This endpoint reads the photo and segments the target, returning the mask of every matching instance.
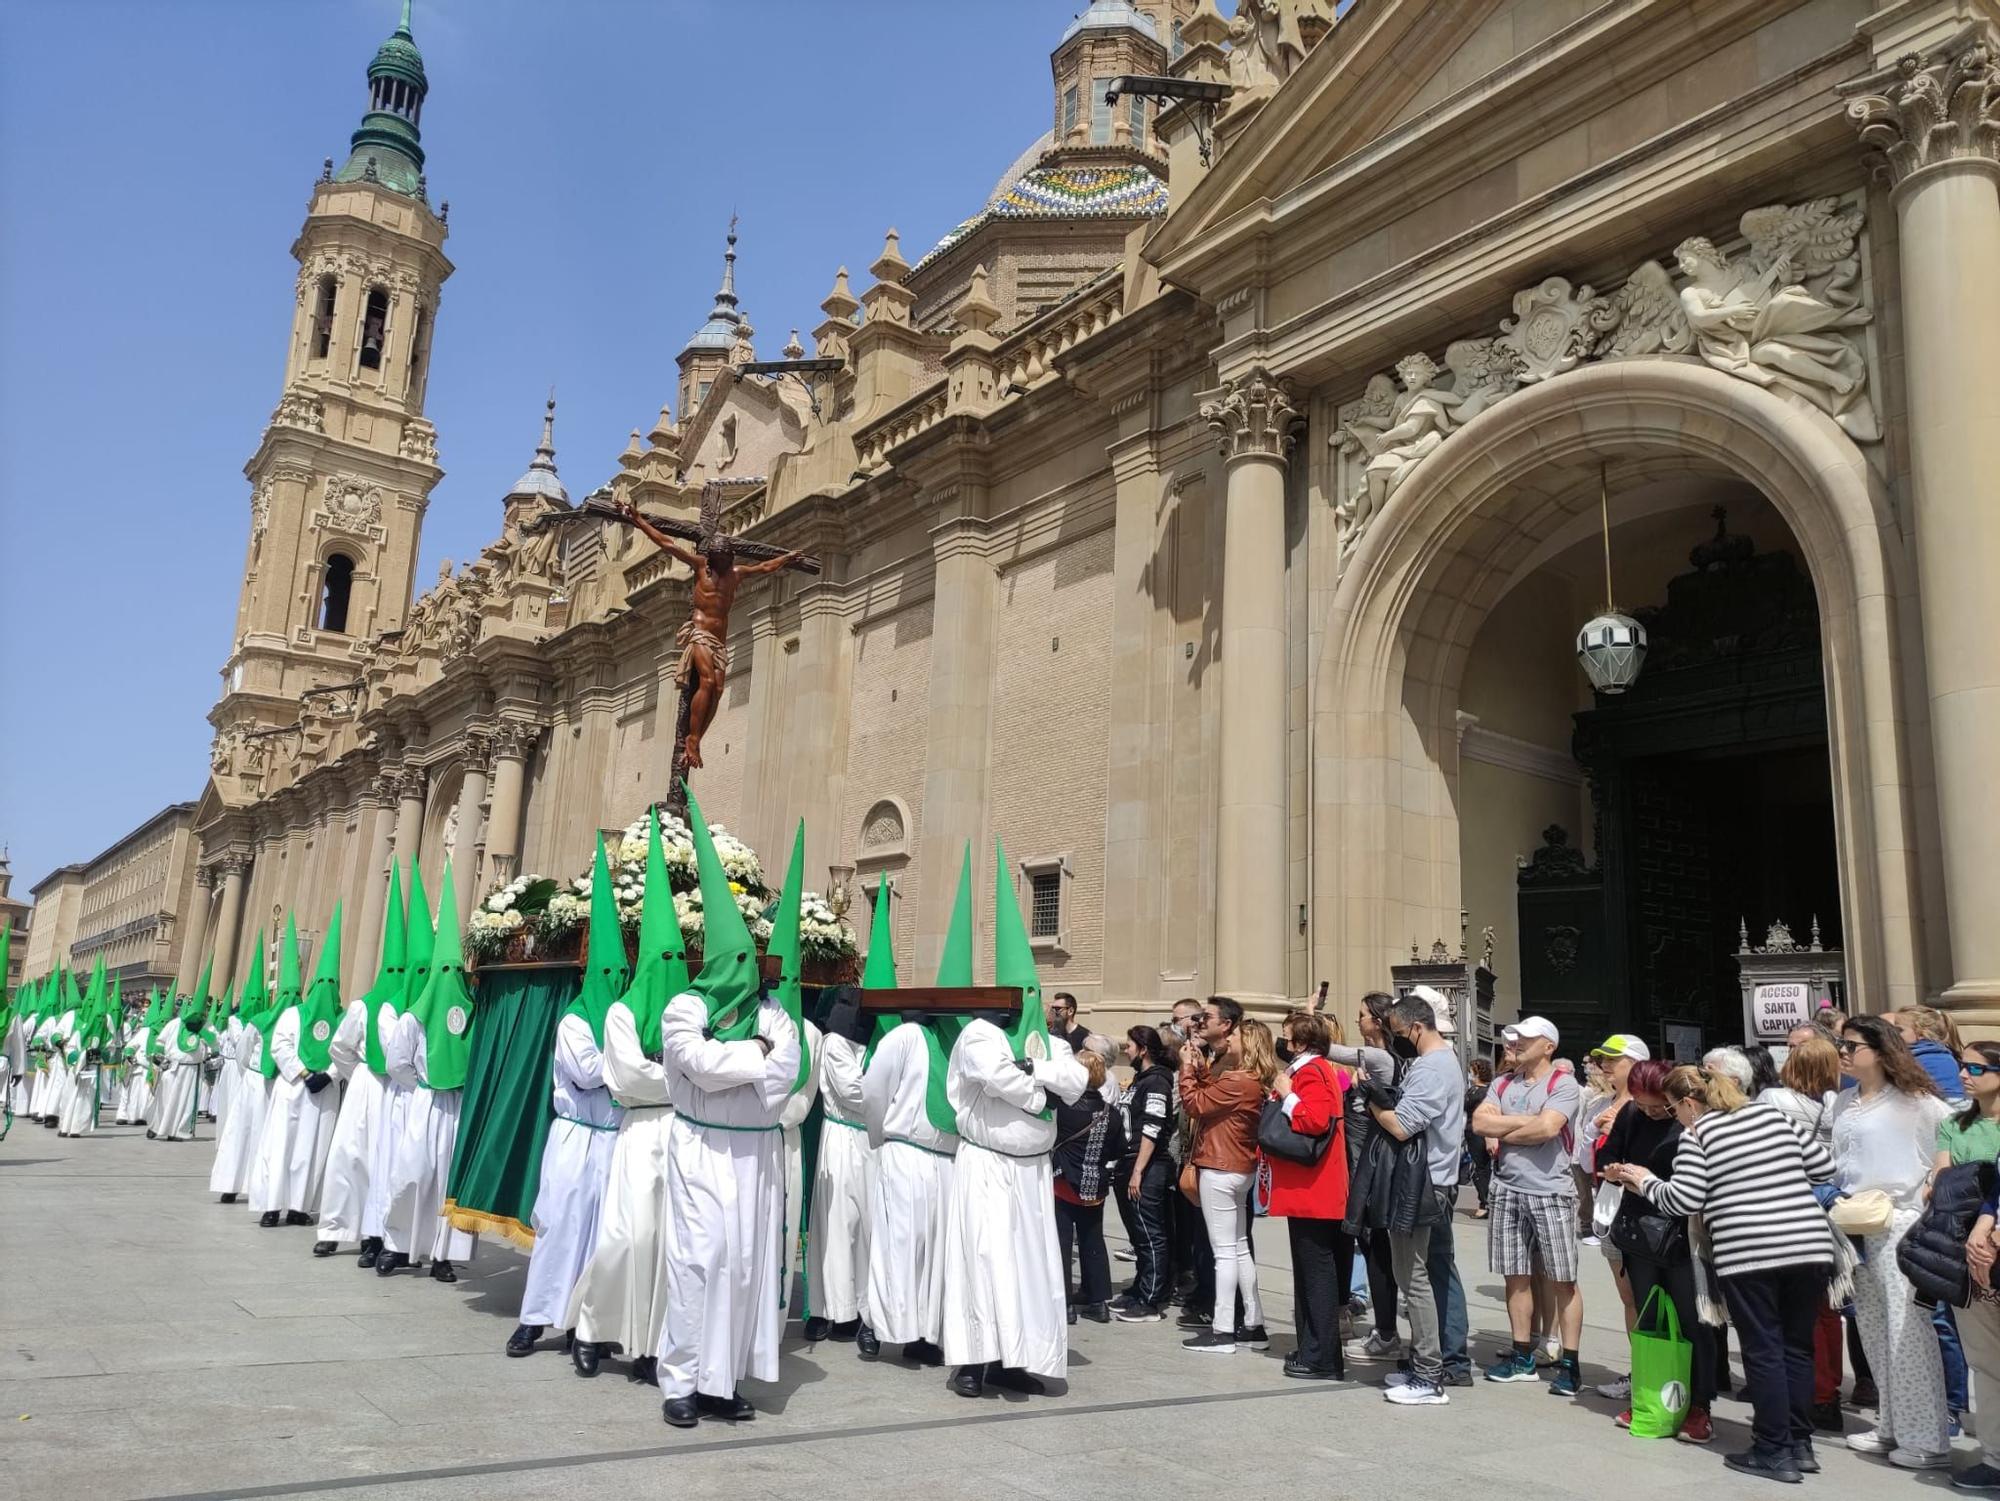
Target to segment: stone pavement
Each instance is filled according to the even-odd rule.
[[[787,1343],[779,1383],[745,1385],[761,1412],[755,1423],[678,1433],[660,1422],[658,1392],[629,1386],[619,1365],[586,1383],[554,1344],[522,1361],[501,1354],[517,1313],[525,1259],[488,1241],[455,1286],[357,1271],[350,1256],[312,1260],[309,1229],[260,1230],[245,1209],[218,1205],[205,1188],[214,1143],[154,1144],[130,1127],[71,1142],[21,1120],[0,1148],[0,1496],[52,1501],[169,1497],[562,1498],[618,1494],[795,1499],[815,1486],[847,1487],[871,1501],[905,1497],[1047,1498],[1440,1495],[1634,1501],[1768,1495],[1777,1488],[1727,1473],[1719,1452],[1747,1443],[1747,1408],[1724,1400],[1712,1448],[1629,1439],[1612,1425],[1615,1403],[1553,1399],[1540,1384],[1454,1390],[1449,1408],[1401,1410],[1383,1403],[1370,1367],[1350,1365],[1359,1382],[1341,1386],[1285,1381],[1278,1366],[1289,1347],[1290,1303],[1281,1226],[1258,1227],[1274,1344],[1270,1353],[1207,1358],[1182,1352],[1172,1324],[1075,1328],[1068,1392],[1042,1399],[953,1397],[939,1372],[857,1361],[852,1346]],[[1941,1485],[1823,1444],[1824,1472],[1803,1489],[1818,1496],[1898,1495]],[[1477,1358],[1491,1351],[1504,1329],[1496,1280],[1483,1272],[1483,1226],[1461,1225]],[[1584,1352],[1591,1381],[1605,1380],[1622,1346],[1609,1277],[1592,1258]]]

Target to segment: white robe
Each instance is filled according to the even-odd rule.
[[[182,1140],[194,1138],[197,1090],[203,1062],[209,1051],[208,1045],[198,1036],[192,1039],[192,1047],[184,1045],[181,1019],[177,1016],[163,1028],[161,1051],[165,1057],[158,1093],[156,1130],[161,1140]]]
[[[274,1210],[308,1214],[317,1213],[323,1175],[337,1117],[339,1092],[329,1083],[313,1094],[306,1085],[310,1072],[299,1056],[302,1008],[296,1003],[282,1012],[274,1026],[270,1046],[278,1071],[258,1145],[259,1164],[253,1174],[251,1210],[260,1214]]]
[[[57,1118],[58,1134],[68,1134],[72,1128],[67,1122],[79,1111],[75,1100],[76,1076],[82,1064],[71,1065],[68,1055],[75,1036],[76,1013],[70,1010],[60,1018],[50,1036],[62,1039],[63,1047],[51,1053],[51,1071],[54,1081],[50,1097],[49,1112]]]
[[[686,992],[668,1003],[662,1017],[663,1061],[675,1112],[667,1143],[667,1200],[676,1212],[663,1219],[667,1304],[658,1353],[659,1385],[665,1397],[733,1395],[741,1379],[776,1380],[782,1327],[777,1286],[783,1216],[782,1142],[777,1124],[798,1073],[800,1037],[789,1016],[773,1001],[762,1002],[757,1031],[772,1044],[768,1055],[753,1038],[734,1043],[705,1038],[706,1005],[698,995]]]
[[[95,1132],[105,1086],[107,1065],[100,1059],[93,1063],[79,1050],[76,1063],[69,1068],[69,1076],[58,1123],[58,1134],[75,1137]]]
[[[882,1039],[867,1067],[863,1085],[863,1115],[877,1159],[870,1205],[870,1247],[862,1316],[881,1341],[902,1344],[920,1340],[938,1343],[941,1330],[943,1290],[942,1263],[947,1202],[959,1137],[936,1129],[925,1110],[931,1064],[923,1026],[904,1022]]]
[[[832,1034],[823,1039],[816,1059],[816,1074],[824,1109],[812,1199],[808,1243],[808,1302],[811,1312],[840,1324],[860,1318],[869,1257],[869,1202],[876,1165],[863,1114],[863,1045]]]
[[[387,1069],[380,1112],[370,1143],[368,1186],[362,1221],[363,1240],[383,1240],[390,1198],[391,1164],[416,1083],[413,1057],[391,1057],[387,1043],[394,1033],[398,1014],[392,1003],[382,1002],[378,1007],[377,1023]]]
[[[942,1350],[952,1367],[992,1362],[1051,1378],[1065,1377],[1067,1350],[1065,1292],[1055,1224],[1051,1151],[1055,1124],[1041,1115],[1051,1093],[1072,1104],[1089,1084],[1085,1073],[1062,1038],[1050,1037],[1051,1058],[1033,1063],[1032,1074],[1018,1069],[1007,1037],[993,1022],[975,1018],[962,1031],[948,1061],[947,1094],[957,1114],[961,1143],[952,1174],[945,1224]]]
[[[54,1060],[52,1055],[45,1051],[38,1066],[34,1069],[30,1092],[29,1115],[38,1120],[53,1114],[53,1089],[59,1081],[54,1075]],[[34,1045],[47,1050],[50,1039],[55,1035],[59,1018],[49,1014],[41,1019],[31,1040]]]
[[[666,1303],[666,1275],[661,1243],[661,1217],[668,1205],[665,1173],[666,1147],[672,1114],[663,1064],[641,1052],[633,1011],[621,999],[607,1009],[601,1073],[613,1099],[624,1111],[614,1141],[595,1239],[588,1262],[579,1273],[562,1323],[573,1330],[577,1341],[615,1345],[634,1359],[656,1350]]]
[[[415,1079],[391,1153],[388,1202],[384,1231],[385,1249],[417,1260],[427,1258],[457,1262],[471,1259],[477,1238],[452,1226],[442,1214],[455,1143],[463,1089],[431,1089],[426,1079],[427,1047],[424,1029],[413,1014],[398,1016],[395,1029],[384,1041],[385,1054],[407,1069]]]
[[[127,1050],[127,1061],[115,1119],[117,1124],[130,1124],[146,1120],[150,1113],[152,1091],[149,1076],[150,1065],[148,1058],[152,1042],[153,1028],[142,1026],[132,1034]]]
[[[785,1207],[780,1274],[780,1306],[791,1311],[802,1231],[801,1211],[805,1201],[802,1127],[819,1092],[818,1070],[815,1066],[805,1086],[792,1095],[781,1112],[780,1123],[784,1154]],[[815,1059],[819,1056],[822,1034],[813,1021],[804,1021],[808,1049]]]
[[[271,1084],[261,1072],[262,1040],[256,1028],[240,1027],[235,1060],[223,1064],[224,1071],[238,1074],[232,1093],[233,1104],[228,1120],[218,1128],[216,1153],[209,1180],[210,1192],[247,1196],[271,1094]]]
[[[26,1048],[26,1029],[22,1016],[11,1016],[5,1037],[0,1039],[0,1103],[17,1115],[25,1113],[27,1104]]]
[[[366,998],[350,1002],[332,1039],[330,1070],[344,1085],[322,1184],[319,1214],[319,1238],[324,1241],[349,1242],[362,1240],[376,1145],[383,1133],[388,1094],[387,1080],[365,1064]]]
[[[244,1025],[239,1016],[232,1014],[224,1026],[217,1029],[218,1049],[222,1063],[213,1085],[211,1098],[216,1122],[218,1139],[227,1125],[230,1111],[233,1107],[242,1077],[240,1069],[234,1066],[240,1054]]]
[[[533,1216],[536,1239],[527,1275],[519,1323],[537,1327],[555,1327],[568,1309],[573,1290],[591,1255],[622,1113],[605,1086],[603,1053],[582,1017],[564,1015],[559,1022],[554,1045],[552,1099],[554,1115],[545,1143]]]

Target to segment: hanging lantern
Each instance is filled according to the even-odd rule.
[[[1579,662],[1597,693],[1614,694],[1625,692],[1638,679],[1647,651],[1647,635],[1642,623],[1624,614],[1608,613],[1591,619],[1579,630],[1576,649]]]
[[[1606,589],[1606,611],[1587,622],[1578,633],[1576,651],[1578,660],[1597,693],[1618,694],[1629,689],[1641,673],[1647,650],[1647,635],[1642,623],[1618,611],[1613,600],[1608,504],[1608,482],[1606,466],[1600,464],[1600,501]]]

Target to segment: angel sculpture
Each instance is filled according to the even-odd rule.
[[[1774,206],[1746,212],[1740,224],[1750,248],[1740,260],[1732,260],[1705,237],[1683,240],[1674,254],[1686,281],[1679,298],[1702,358],[1712,366],[1828,413],[1857,442],[1880,439],[1879,423],[1865,392],[1866,366],[1859,347],[1841,332],[1869,322],[1871,315],[1858,299],[1859,262],[1854,245],[1862,214],[1827,197],[1795,207]]]
[[[1369,381],[1359,410],[1339,434],[1344,453],[1366,457],[1360,480],[1337,514],[1343,523],[1341,553],[1343,558],[1357,546],[1369,523],[1420,460],[1436,449],[1456,426],[1461,396],[1432,384],[1441,371],[1428,356],[1420,352],[1406,357],[1394,367],[1403,389],[1399,396],[1387,376],[1378,375]]]

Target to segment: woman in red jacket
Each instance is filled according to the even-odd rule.
[[[1297,1349],[1283,1365],[1286,1377],[1313,1380],[1345,1379],[1339,1316],[1351,1281],[1354,1240],[1340,1225],[1347,1208],[1349,1182],[1346,1147],[1340,1136],[1344,1102],[1339,1072],[1325,1057],[1331,1037],[1326,1019],[1316,1012],[1294,1011],[1283,1024],[1290,1051],[1289,1068],[1274,1078],[1270,1095],[1281,1102],[1296,1133],[1313,1137],[1332,1129],[1328,1146],[1317,1162],[1307,1164],[1260,1152],[1259,1193],[1268,1215],[1287,1217],[1293,1273]]]

